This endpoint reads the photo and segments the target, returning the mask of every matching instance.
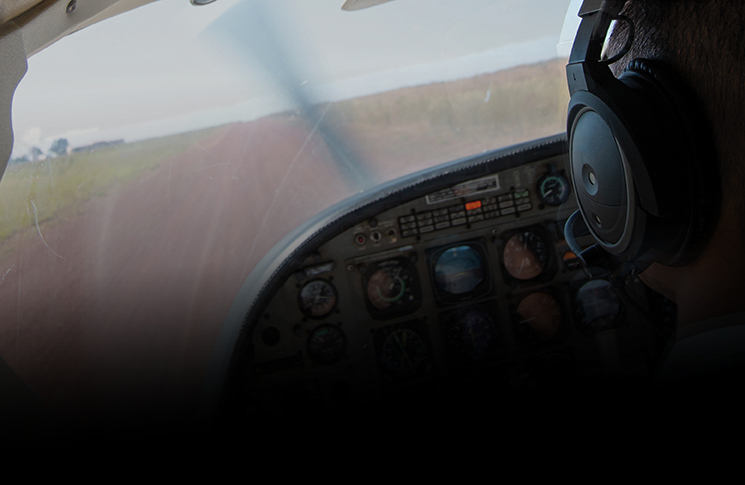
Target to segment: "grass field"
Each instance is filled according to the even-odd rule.
[[[51,159],[8,165],[0,185],[0,241],[17,231],[43,223],[64,209],[68,212],[73,211],[77,203],[88,200],[92,197],[104,197],[113,186],[131,181],[148,171],[156,169],[163,161],[187,149],[214,132],[216,127],[205,130],[143,141],[112,146],[88,152],[80,152]]]

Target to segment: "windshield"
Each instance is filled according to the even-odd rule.
[[[341,11],[342,0],[220,1],[197,9],[184,0],[162,0],[75,33],[29,59],[29,71],[16,92],[13,105],[14,151],[0,187],[0,271],[1,325],[0,354],[49,406],[62,412],[86,412],[86,405],[118,410],[191,402],[196,397],[219,329],[242,282],[261,257],[283,236],[330,205],[404,175],[459,158],[563,132],[568,98],[562,54],[556,51],[569,0],[401,0],[355,12]]]

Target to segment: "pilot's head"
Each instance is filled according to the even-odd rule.
[[[745,3],[741,0],[628,0],[622,13],[633,22],[635,29],[634,42],[629,52],[611,67],[617,77],[631,60],[641,58],[661,60],[675,68],[698,97],[714,139],[717,154],[702,162],[718,170],[721,181],[720,214],[714,225],[714,232],[701,254],[690,264],[676,269],[655,263],[641,276],[644,281],[679,304],[679,326],[717,316],[745,311],[745,250],[745,81],[745,29]],[[606,49],[611,54],[622,50],[628,36],[629,26],[624,22],[617,22]]]

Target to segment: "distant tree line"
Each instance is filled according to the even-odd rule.
[[[69,146],[69,141],[65,138],[61,138],[54,141],[48,151],[45,158],[55,158],[67,154]],[[33,146],[29,151],[29,154],[10,159],[9,163],[22,163],[39,160],[44,154],[43,150],[37,146]]]

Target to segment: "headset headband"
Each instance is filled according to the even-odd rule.
[[[567,76],[570,95],[574,95],[577,91],[585,91],[594,89],[595,79],[603,79],[612,76],[607,66],[621,57],[630,47],[632,35],[622,53],[607,61],[601,60],[603,46],[612,21],[620,19],[619,15],[625,4],[625,0],[585,0],[578,14],[582,20],[575,39],[567,67]]]

